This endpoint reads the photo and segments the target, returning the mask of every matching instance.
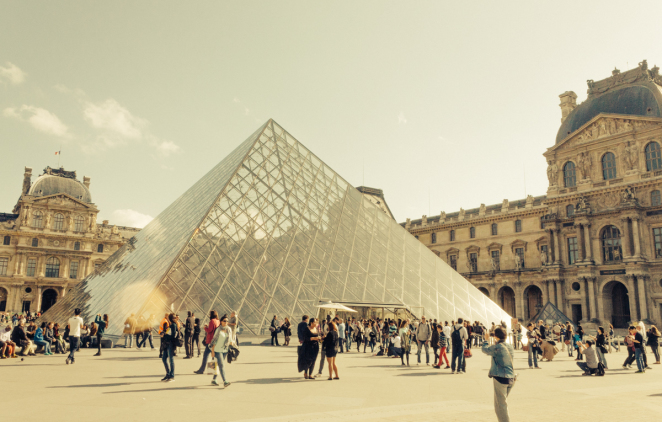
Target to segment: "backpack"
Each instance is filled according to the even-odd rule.
[[[605,374],[605,369],[603,364],[601,363],[603,362],[599,362],[598,364],[598,368],[596,370],[596,376],[604,376]]]
[[[184,345],[184,336],[181,331],[182,330],[178,327],[177,326],[176,333],[176,334],[173,342],[176,347],[183,347]]]
[[[456,329],[452,332],[451,336],[453,347],[457,347],[462,344],[461,334],[460,332],[460,328],[457,329]]]

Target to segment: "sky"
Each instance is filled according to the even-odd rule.
[[[98,2],[61,1],[1,2],[0,14],[0,212],[10,212],[19,197],[25,166],[33,168],[33,180],[48,166],[76,170],[79,179],[90,176],[92,200],[100,208],[99,221],[142,228],[267,120],[273,118],[351,184],[381,188],[397,221],[459,210],[547,193],[546,163],[542,155],[554,142],[561,118],[558,94],[576,91],[579,103],[586,98],[586,79],[600,80],[610,76],[613,69],[628,70],[642,60],[662,66],[660,2],[560,1],[553,2],[349,1],[242,1],[145,1]]]

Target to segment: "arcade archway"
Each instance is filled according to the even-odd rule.
[[[498,302],[504,311],[514,318],[517,317],[516,313],[515,298],[515,294],[512,288],[508,286],[504,286],[499,290],[498,297]]]
[[[41,313],[45,312],[56,303],[57,299],[57,292],[53,289],[47,289],[42,293],[41,308]]]
[[[543,296],[542,292],[540,288],[534,285],[530,285],[525,289],[524,294],[524,305],[526,309],[524,310],[527,320],[532,320],[543,307]]]

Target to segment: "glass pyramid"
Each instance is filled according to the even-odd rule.
[[[111,257],[99,270],[91,274],[48,311],[41,319],[63,323],[80,306],[85,322],[98,313],[108,313],[111,321],[107,334],[120,335],[124,320],[131,314],[161,317],[164,312],[174,311],[183,316],[189,309],[203,319],[212,309],[224,314],[237,309],[242,327],[256,334],[265,334],[274,314],[298,321],[303,314],[316,315],[320,300],[369,303],[399,303],[409,308],[423,309],[425,317],[451,321],[461,317],[487,323],[511,320],[504,311],[379,209],[275,122],[269,120]]]
[[[547,324],[552,325],[559,322],[565,324],[570,321],[574,328],[575,324],[572,321],[572,319],[568,317],[557,307],[549,301],[547,303],[534,318],[533,318],[528,322],[536,322],[542,320]]]

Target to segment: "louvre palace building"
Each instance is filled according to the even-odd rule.
[[[635,68],[622,73],[616,68],[608,78],[598,81],[588,80],[588,98],[578,105],[574,91],[560,94],[561,124],[553,144],[543,153],[548,164],[546,169],[549,185],[546,194],[515,201],[504,199],[502,203],[408,220],[402,226],[512,316],[523,322],[530,321],[548,301],[555,305],[570,319],[590,327],[612,323],[615,328],[624,328],[632,321],[642,320],[657,324],[662,323],[662,136],[662,77],[657,66],[650,68],[645,60]]]
[[[66,294],[81,280],[100,267],[102,263],[140,229],[112,226],[107,221],[97,224],[99,210],[92,201],[90,190],[90,178],[84,177],[82,182],[77,180],[75,172],[47,167],[42,174],[32,183],[32,169],[26,167],[18,201],[11,213],[0,213],[0,304],[0,312],[29,312],[45,311]]]

